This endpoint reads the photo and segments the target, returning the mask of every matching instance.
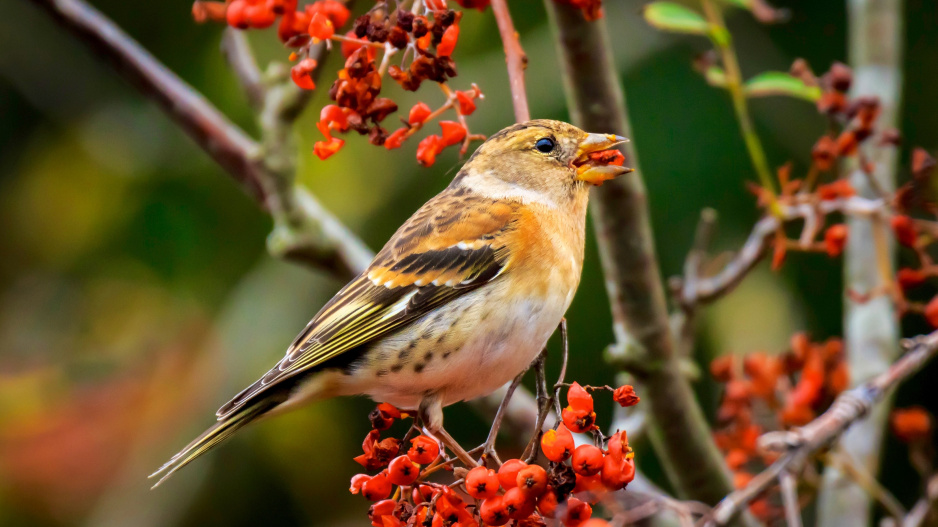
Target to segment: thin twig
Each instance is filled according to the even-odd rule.
[[[524,72],[527,66],[527,57],[520,43],[518,34],[515,29],[506,0],[492,0],[491,5],[498,27],[505,53],[516,123],[527,121],[531,118],[525,86],[525,76]]]
[[[797,489],[797,478],[790,472],[784,470],[779,477],[787,527],[802,527],[801,516],[801,509],[798,498]]]
[[[753,478],[747,486],[728,495],[716,506],[705,525],[726,525],[751,501],[767,489],[786,472],[797,473],[816,452],[838,439],[852,424],[868,414],[872,407],[886,395],[889,390],[921,369],[938,351],[938,331],[907,340],[902,343],[909,351],[887,370],[867,382],[840,395],[826,412],[803,427],[783,432],[770,432],[759,438],[760,449],[782,452],[782,456],[765,470]]]

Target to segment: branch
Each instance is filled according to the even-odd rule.
[[[814,454],[830,445],[844,434],[851,425],[870,413],[876,403],[883,399],[891,389],[921,369],[938,351],[938,331],[907,340],[901,344],[909,351],[884,372],[865,383],[841,394],[826,412],[803,427],[783,432],[770,432],[759,438],[759,448],[782,453],[779,459],[757,476],[745,487],[728,495],[714,509],[705,525],[725,525],[751,501],[766,490],[787,473],[797,473]]]
[[[693,311],[701,305],[712,302],[730,292],[761,260],[780,226],[792,220],[804,220],[804,228],[798,242],[807,248],[815,239],[827,215],[837,212],[853,217],[889,219],[893,213],[883,200],[858,197],[817,202],[807,201],[800,196],[782,198],[778,205],[779,216],[767,216],[758,221],[746,241],[736,255],[715,274],[705,277],[698,276],[700,269],[704,264],[700,250],[696,248],[689,253],[685,265],[685,278],[672,278],[671,285],[680,306],[686,311]]]
[[[849,43],[849,62],[854,72],[852,96],[878,96],[881,110],[878,122],[881,127],[898,126],[902,83],[904,9],[902,0],[853,0],[847,3]],[[900,334],[895,305],[887,295],[858,303],[848,297],[844,302],[844,340],[850,378],[862,381],[883,370],[895,359],[899,351],[895,345]],[[846,291],[868,291],[876,288],[885,289],[884,276],[893,276],[892,268],[895,253],[890,230],[881,223],[861,218],[848,218],[849,237],[844,254],[844,278]],[[818,500],[818,522],[822,524],[834,521],[854,525],[865,525],[871,522],[870,496],[845,473],[829,466],[824,473]],[[841,444],[844,451],[866,472],[875,476],[879,469],[884,431],[891,405],[885,403],[873,416],[847,434]],[[866,153],[874,167],[872,175],[865,173],[856,159],[844,164],[851,183],[861,196],[874,197],[885,191],[891,193],[896,187],[897,150],[893,148],[873,148]]]
[[[520,44],[519,36],[514,27],[506,0],[492,0],[491,5],[497,24],[504,48],[515,115],[516,122],[523,122],[531,119],[525,87],[524,72],[527,66],[527,57]]]
[[[591,207],[612,311],[617,345],[623,346],[632,339],[638,344],[646,358],[647,371],[641,377],[643,396],[648,403],[649,436],[679,496],[713,504],[732,490],[729,472],[711,437],[710,430],[687,379],[681,369],[670,329],[665,297],[653,241],[644,184],[636,173],[607,183],[593,192]],[[578,9],[552,0],[546,0],[545,4],[551,20],[572,122],[588,131],[630,135],[623,94],[612,59],[605,20],[587,22]],[[634,152],[624,149],[628,165],[637,168]]]
[[[281,255],[329,270],[345,278],[363,270],[372,256],[363,243],[318,203],[312,195],[294,189],[293,174],[276,173],[276,161],[268,156],[267,145],[254,141],[193,88],[168,69],[105,16],[81,0],[32,0],[65,28],[73,33],[97,55],[109,62],[120,75],[136,87],[141,94],[153,101],[188,135],[238,183],[240,187],[277,221],[280,214],[286,220],[279,223],[289,225],[288,243],[283,243]],[[285,110],[290,108],[289,103],[278,108]],[[274,236],[274,240],[282,240],[283,236]]]

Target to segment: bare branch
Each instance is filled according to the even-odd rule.
[[[643,398],[648,403],[649,435],[668,476],[679,496],[713,504],[733,489],[729,472],[711,437],[710,429],[681,366],[670,326],[665,294],[652,235],[646,194],[634,152],[623,147],[627,165],[636,168],[636,173],[608,182],[592,192],[591,206],[613,319],[613,328],[618,346],[635,341],[647,357],[647,372],[637,372],[644,387]],[[613,62],[605,20],[586,21],[579,10],[567,4],[546,0],[545,5],[551,20],[564,86],[573,123],[588,131],[630,135],[624,96]]]
[[[884,398],[891,389],[921,369],[938,351],[938,331],[907,340],[902,343],[909,351],[885,371],[867,382],[840,395],[826,412],[805,426],[788,431],[767,433],[760,437],[759,446],[763,449],[782,452],[781,457],[761,473],[755,476],[747,486],[726,496],[714,509],[705,525],[726,525],[751,501],[767,489],[787,473],[797,473],[814,454],[839,439],[850,426],[868,414],[875,404]]]
[[[263,103],[265,92],[261,77],[261,73],[244,31],[238,30],[228,26],[224,32],[221,45],[221,50],[226,60],[244,89],[248,100],[252,108],[259,110]]]
[[[505,53],[516,123],[530,120],[531,118],[525,86],[525,79],[524,72],[527,66],[527,57],[520,43],[518,34],[515,30],[506,0],[492,0],[491,5],[498,27]]]

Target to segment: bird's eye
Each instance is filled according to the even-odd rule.
[[[539,152],[544,153],[550,153],[554,149],[555,145],[555,140],[548,138],[541,138],[536,142],[535,147]]]

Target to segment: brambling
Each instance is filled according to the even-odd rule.
[[[339,291],[320,311],[290,345],[283,360],[217,411],[218,422],[173,457],[151,477],[163,475],[157,484],[252,421],[277,414],[312,401],[344,395],[365,395],[417,413],[428,432],[444,439],[442,407],[490,394],[527,368],[540,352],[568,309],[580,280],[584,253],[586,211],[590,187],[632,170],[595,161],[588,154],[609,149],[627,140],[612,134],[589,134],[569,124],[550,120],[534,120],[508,127],[487,139],[464,165],[447,188],[430,200],[401,226],[362,274]]]

